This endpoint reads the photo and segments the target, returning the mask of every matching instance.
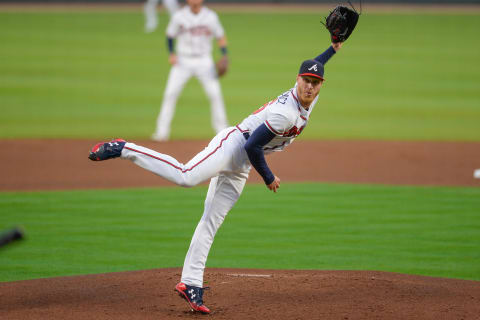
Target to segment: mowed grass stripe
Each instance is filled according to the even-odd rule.
[[[148,138],[153,132],[169,70],[164,34],[168,17],[162,12],[158,31],[152,34],[143,33],[143,14],[139,12],[0,12],[0,38],[2,45],[0,52],[0,94],[2,102],[2,116],[0,120],[0,138],[64,137],[69,138],[99,138],[122,136],[131,139]],[[326,81],[321,93],[321,99],[303,136],[307,138],[349,139],[452,140],[479,141],[478,121],[480,117],[480,77],[480,42],[476,32],[480,27],[479,13],[458,14],[442,13],[409,14],[373,13],[366,11],[360,20],[357,28],[342,50],[326,67]],[[230,123],[236,124],[261,105],[293,86],[300,62],[317,55],[329,45],[327,32],[318,21],[327,12],[297,13],[265,13],[260,14],[238,13],[223,13],[219,16],[228,34],[231,63],[230,73],[221,81]],[[209,139],[213,134],[210,124],[209,103],[199,83],[192,79],[181,95],[173,123],[172,138],[177,139]],[[417,32],[420,24],[423,32]]]
[[[279,194],[270,193],[263,185],[247,185],[244,193],[219,230],[208,261],[208,267],[268,268],[281,269],[344,269],[377,270],[426,275],[480,280],[480,215],[480,190],[475,188],[408,187],[309,183],[305,184],[283,184]],[[0,282],[45,277],[181,266],[194,229],[202,214],[206,186],[189,189],[170,188],[22,193],[0,193],[0,230],[16,225],[23,225],[28,235],[25,241],[1,249]]]

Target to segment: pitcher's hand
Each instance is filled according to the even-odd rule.
[[[274,192],[277,192],[277,188],[278,190],[280,186],[280,180],[276,175],[275,178],[273,182],[271,184],[267,185],[268,188]]]

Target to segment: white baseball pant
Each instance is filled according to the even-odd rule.
[[[197,77],[202,85],[209,99],[211,108],[211,124],[217,134],[228,126],[224,103],[220,85],[213,60],[211,56],[190,57],[178,56],[178,61],[176,65],[172,66],[167,83],[160,112],[157,121],[155,133],[153,134],[154,140],[164,141],[169,139],[171,127],[171,122],[173,118],[177,101],[182,90],[187,81],[193,76]]]
[[[235,126],[223,130],[214,137],[205,149],[192,158],[188,163],[182,164],[172,157],[132,143],[126,143],[122,151],[121,158],[130,160],[137,165],[158,175],[178,185],[185,187],[191,187],[211,178],[205,203],[203,215],[197,226],[185,259],[181,281],[192,286],[202,287],[204,271],[208,255],[216,233],[228,212],[236,202],[241,194],[251,168],[244,146],[246,141],[242,133]]]

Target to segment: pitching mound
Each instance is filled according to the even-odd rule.
[[[181,269],[158,269],[154,270],[43,279],[2,283],[0,287],[0,319],[167,319],[190,318],[240,319],[404,319],[478,319],[480,312],[480,282],[463,280],[438,278],[369,271],[311,271],[232,269],[207,269],[205,281],[212,288],[206,291],[204,298],[207,304],[214,312],[208,316],[190,312],[186,302],[172,291],[180,276]]]

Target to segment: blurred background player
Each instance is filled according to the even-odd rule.
[[[197,77],[205,90],[211,105],[211,118],[212,126],[217,134],[228,126],[223,98],[216,68],[212,55],[212,41],[215,37],[225,60],[227,56],[227,40],[222,26],[216,13],[203,5],[203,0],[187,0],[187,5],[173,15],[168,25],[166,33],[169,52],[169,63],[172,65],[164,94],[161,110],[156,122],[156,129],[152,136],[153,141],[165,141],[169,139],[170,133],[170,126],[174,113],[177,100],[186,82],[193,76]]]
[[[157,7],[159,0],[147,0],[144,5],[145,25],[145,32],[150,33],[154,31],[157,28],[158,24]],[[162,0],[163,5],[171,16],[179,9],[179,5],[177,0]]]

